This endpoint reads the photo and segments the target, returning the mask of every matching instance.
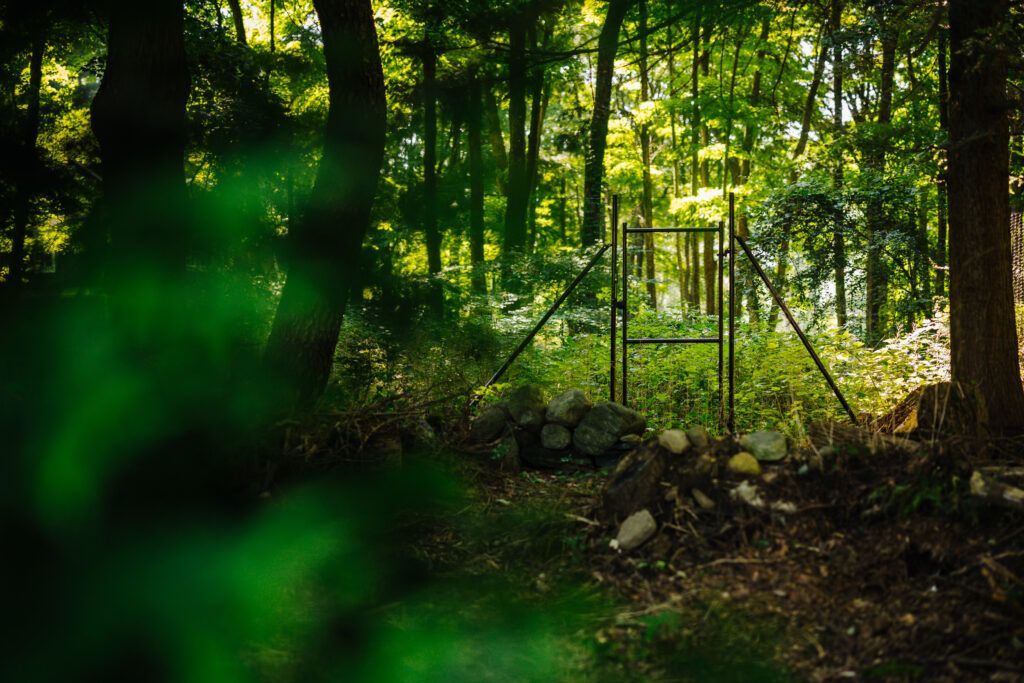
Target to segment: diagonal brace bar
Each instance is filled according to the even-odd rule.
[[[854,425],[859,425],[858,419],[838,387],[827,368],[823,363],[780,295],[768,278],[765,272],[741,235],[735,235],[735,240],[741,247],[760,278],[764,282],[775,302],[797,334],[806,349]]]
[[[485,389],[493,385],[499,380],[518,357],[528,346],[536,335],[554,314],[579,284],[593,268],[612,245],[606,244],[595,254],[585,267],[574,279],[531,330],[505,362],[484,385]]]

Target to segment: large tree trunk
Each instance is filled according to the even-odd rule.
[[[950,272],[952,380],[977,390],[984,402],[991,427],[999,431],[1018,431],[1024,427],[1024,400],[1019,365],[1013,300],[1009,227],[1009,135],[1006,98],[1008,0],[950,0],[950,148],[949,152]]]
[[[45,39],[46,33],[45,24],[41,22],[32,28],[36,34],[32,36],[29,75],[29,83],[27,91],[27,106],[21,143],[24,154],[23,158],[28,167],[23,170],[22,177],[33,181],[20,180],[17,184],[17,196],[15,200],[11,261],[8,282],[17,288],[22,282],[25,270],[25,247],[32,211],[32,199],[36,189],[34,180],[37,176],[38,160],[37,145],[40,123],[40,94],[42,75],[42,65],[46,44]]]
[[[486,284],[483,270],[484,256],[484,181],[482,127],[482,90],[480,81],[475,77],[470,87],[467,126],[469,153],[470,179],[470,244],[472,271],[472,286],[475,293],[481,294],[486,292]]]
[[[156,310],[176,305],[185,265],[189,230],[184,172],[185,108],[189,87],[184,45],[184,8],[178,0],[160,0],[141,4],[132,0],[117,0],[109,3],[109,31],[106,67],[103,80],[91,106],[92,127],[101,148],[103,188],[101,211],[110,241],[106,274],[111,294],[111,311],[115,324],[123,326],[129,344],[143,350],[154,350],[165,342],[166,322],[176,318],[173,312]],[[158,302],[149,292],[160,293]]]
[[[370,0],[314,0],[323,36],[330,102],[325,132],[323,154],[309,205],[289,237],[292,254],[291,265],[268,344],[267,359],[288,400],[307,403],[318,398],[328,380],[346,301],[357,276],[362,242],[370,223],[370,215],[383,156],[385,138],[386,108],[383,75]]]
[[[526,63],[527,22],[525,17],[517,16],[513,20],[509,30],[509,164],[508,194],[505,217],[505,230],[503,248],[506,254],[524,249],[526,245],[526,223],[529,187],[526,141],[526,94],[528,77]]]
[[[833,83],[833,117],[836,151],[837,157],[833,174],[833,187],[837,193],[842,189],[844,182],[844,165],[842,149],[840,141],[843,133],[843,114],[842,110],[843,92],[843,74],[842,45],[839,39],[843,7],[842,0],[832,0],[831,8],[830,29],[833,46],[832,55]],[[847,323],[846,260],[845,238],[842,226],[838,224],[833,232],[834,279],[837,327],[844,328]]]
[[[618,48],[618,37],[625,15],[631,4],[630,0],[610,0],[606,17],[599,37],[598,58],[595,81],[595,99],[590,128],[584,175],[584,212],[581,239],[585,246],[595,244],[604,237],[604,211],[602,199],[604,160],[610,111],[610,104],[614,64]]]

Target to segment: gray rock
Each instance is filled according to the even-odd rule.
[[[675,455],[679,455],[687,451],[691,445],[686,435],[682,430],[674,429],[670,429],[662,432],[659,436],[659,444],[667,450]]]
[[[583,392],[576,390],[570,390],[556,396],[548,403],[546,418],[548,422],[554,423],[571,429],[577,426],[591,408],[592,403]]]
[[[550,450],[563,450],[569,447],[572,442],[572,434],[569,429],[559,424],[549,423],[542,428],[541,435],[541,442],[543,447]]]
[[[751,453],[758,461],[773,462],[784,459],[787,454],[787,447],[785,435],[772,431],[758,431],[743,436],[740,440],[740,446],[745,450]]]
[[[525,385],[515,390],[508,399],[508,411],[513,420],[521,427],[538,433],[545,423],[546,405],[542,389],[535,385]]]
[[[574,433],[573,441],[577,449],[584,454],[591,456],[598,456],[612,447],[624,435],[642,433],[646,426],[644,418],[634,411],[615,403],[603,401],[596,404],[583,418]]]
[[[686,431],[686,436],[693,447],[698,450],[703,450],[709,447],[711,440],[710,434],[706,428],[702,426],[696,426]]]
[[[488,407],[481,411],[473,420],[470,426],[469,439],[475,443],[489,443],[499,438],[505,431],[509,417],[505,403],[500,403]]]
[[[646,508],[629,516],[621,525],[616,536],[617,545],[622,550],[628,551],[637,548],[652,537],[657,530],[657,523],[651,514]]]

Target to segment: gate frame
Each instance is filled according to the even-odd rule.
[[[621,225],[622,246],[621,299],[616,296],[618,285],[618,229],[619,197],[615,195],[612,202],[611,281],[610,399],[616,402],[617,330],[618,318],[621,314],[622,342],[621,405],[628,406],[628,351],[630,345],[661,344],[699,344],[716,343],[719,348],[718,369],[719,425],[725,427],[729,433],[735,433],[735,391],[736,257],[738,245],[805,348],[853,424],[858,425],[859,421],[832,376],[743,237],[736,234],[735,205],[735,193],[728,193],[728,249],[725,249],[724,225],[721,220],[716,228],[680,227],[656,228],[629,228],[624,220]],[[718,336],[690,338],[629,338],[628,333],[628,287],[629,281],[628,238],[629,234],[674,233],[706,233],[718,231]],[[726,256],[728,256],[729,283],[728,326],[728,382],[727,401],[723,387],[724,359],[724,273]]]

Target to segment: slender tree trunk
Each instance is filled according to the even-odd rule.
[[[504,140],[502,126],[497,101],[492,88],[486,88],[484,103],[487,126],[492,159],[496,170],[496,183],[500,194],[507,197],[508,193],[507,181],[508,159]]]
[[[833,117],[835,140],[836,163],[833,174],[833,186],[836,193],[841,192],[844,184],[844,165],[841,140],[843,133],[843,71],[842,44],[838,36],[841,30],[843,6],[841,0],[832,0],[831,9],[830,26],[832,45],[833,93]],[[847,323],[846,258],[845,238],[842,224],[835,226],[833,237],[834,278],[837,327],[844,328]]]
[[[691,125],[691,195],[696,196],[699,191],[699,176],[700,172],[699,155],[701,144],[701,135],[702,127],[699,97],[700,71],[701,60],[700,53],[700,39],[701,17],[699,11],[694,20],[692,32],[693,55],[691,73],[691,100],[692,104]]]
[[[423,200],[422,213],[428,261],[428,270],[431,275],[439,274],[442,268],[441,255],[441,239],[438,227],[437,186],[437,87],[436,78],[437,56],[435,48],[428,41],[424,44],[423,59],[424,150],[423,155]],[[431,295],[436,309],[437,303],[437,293]]]
[[[929,213],[929,193],[925,187],[919,201],[919,228],[918,269],[922,290],[923,304],[917,308],[926,317],[931,317],[932,309],[931,299],[932,295],[932,288],[929,249],[928,219]]]
[[[825,31],[823,28],[818,37],[817,46],[817,56],[814,69],[802,112],[800,133],[791,159],[796,162],[805,154],[810,130],[811,123],[823,77],[828,55],[824,40]],[[787,226],[780,246],[774,284],[781,293],[785,296],[789,258],[789,227]],[[780,308],[773,302],[768,317],[768,325],[772,330],[779,321]],[[791,184],[798,180],[798,169],[794,166],[790,178]]]
[[[880,198],[868,201],[866,213],[868,252],[866,275],[866,315],[865,330],[866,340],[869,345],[878,345],[885,335],[886,323],[883,314],[888,292],[888,271],[882,255],[886,234],[887,219],[884,206]],[[895,63],[896,38],[892,35],[884,35],[882,41],[882,62],[879,104],[875,137],[869,141],[865,156],[866,166],[872,170],[878,183],[883,183],[886,167],[886,150],[889,138],[888,127],[891,121]]]
[[[689,279],[684,264],[684,258],[683,253],[684,249],[682,235],[681,233],[675,233],[675,261],[677,270],[680,294],[680,306],[681,310],[685,311],[690,301],[689,286]]]
[[[770,27],[770,20],[766,18],[762,22],[761,32],[758,38],[759,47],[756,54],[755,69],[749,101],[755,116],[761,103],[762,70],[765,57]],[[752,171],[751,157],[759,134],[755,123],[749,121],[745,126],[742,147],[744,153],[741,165],[739,186],[743,186],[748,182]],[[757,284],[754,279],[748,277],[746,293],[751,322],[758,322],[760,318],[761,307],[757,292]],[[745,206],[740,209],[738,220],[740,233],[746,237],[749,233],[749,224]]]
[[[269,48],[272,55],[276,50],[276,6],[277,0],[269,0]]]
[[[22,171],[22,178],[31,177],[33,181],[20,180],[17,184],[17,196],[15,200],[10,271],[8,282],[16,287],[21,285],[24,276],[26,255],[25,250],[26,240],[32,218],[32,201],[35,191],[38,163],[37,145],[40,123],[40,95],[42,75],[42,65],[46,44],[46,28],[44,23],[33,27],[34,33],[32,40],[29,71],[29,83],[26,95],[27,99],[27,108],[23,126],[21,145],[24,151],[24,160],[29,166]]]
[[[91,106],[92,129],[101,148],[103,197],[101,211],[110,236],[106,275],[111,294],[111,311],[114,322],[124,327],[129,345],[151,352],[167,342],[167,321],[178,319],[173,311],[184,275],[189,229],[184,172],[185,108],[189,87],[184,44],[184,5],[176,0],[163,0],[141,3],[130,0],[115,0],[109,3],[109,33],[104,77]],[[160,292],[159,302],[147,294]]]
[[[639,133],[641,145],[642,169],[642,210],[645,227],[654,227],[653,218],[653,193],[651,171],[651,134],[649,125],[646,121],[641,124]],[[648,13],[647,0],[639,0],[639,68],[641,83],[640,102],[647,102],[650,98],[650,79],[648,65]],[[646,233],[644,237],[644,253],[646,268],[645,276],[648,299],[652,310],[657,310],[657,294],[655,264],[654,237],[653,233]]]
[[[526,95],[528,75],[526,65],[526,44],[527,22],[524,16],[518,16],[513,21],[509,31],[509,107],[508,111],[509,125],[509,169],[508,192],[505,217],[505,230],[503,248],[506,254],[524,249],[526,245],[526,222],[529,188],[526,142]]]
[[[532,253],[537,239],[536,218],[537,195],[539,176],[539,159],[544,125],[550,93],[550,84],[546,78],[542,65],[534,65],[531,77],[531,100],[530,127],[527,146],[527,155],[528,213],[527,217],[529,238],[528,251]],[[550,37],[550,28],[545,31],[542,46],[546,48]],[[536,39],[533,46],[537,47]]]
[[[689,233],[688,239],[691,267],[690,267],[692,304],[695,310],[699,310],[700,303],[701,267],[701,257],[699,251],[699,240],[697,234]]]
[[[936,271],[936,293],[940,296],[946,296],[947,236],[947,215],[948,209],[947,186],[947,180],[944,172],[940,172],[936,182],[937,192],[937,242],[935,255]],[[948,146],[949,130],[949,96],[947,62],[948,38],[944,30],[940,29],[938,35],[939,105],[940,130]]]
[[[370,0],[313,0],[320,21],[329,89],[329,108],[319,172],[305,212],[289,236],[292,253],[291,264],[268,343],[267,363],[283,386],[283,398],[306,405],[320,396],[329,377],[345,306],[351,288],[357,279],[362,241],[370,225],[370,216],[382,161],[385,139],[386,106],[383,73]]]
[[[824,33],[819,34],[817,56],[811,81],[808,87],[807,94],[802,112],[800,133],[791,158],[795,161],[804,155],[808,141],[812,117],[815,110],[818,92],[823,78],[825,64],[827,60],[828,52],[825,48],[824,41]]]
[[[247,40],[243,14],[240,2],[240,0],[227,0],[229,5],[235,29],[237,41],[243,45],[247,45]]]
[[[586,246],[595,244],[601,240],[604,234],[604,213],[602,199],[604,168],[604,156],[607,140],[612,82],[615,58],[618,50],[618,37],[625,15],[631,4],[630,0],[610,0],[605,21],[599,37],[598,61],[595,79],[595,99],[590,128],[584,175],[584,210],[582,230],[582,243]]]
[[[470,244],[472,271],[472,288],[476,294],[486,294],[486,281],[483,269],[484,261],[484,180],[482,126],[482,90],[480,81],[475,77],[470,86],[467,126],[470,175]]]
[[[984,401],[990,426],[999,432],[1017,432],[1024,428],[1024,391],[1021,383],[1012,286],[1008,180],[1009,170],[1009,134],[1006,91],[1008,70],[1005,36],[1009,21],[1008,0],[951,0],[949,5],[951,62],[949,74],[950,96],[949,204],[951,238],[950,242],[951,364],[953,381],[977,390]]]

